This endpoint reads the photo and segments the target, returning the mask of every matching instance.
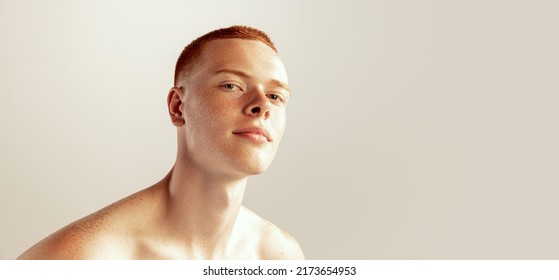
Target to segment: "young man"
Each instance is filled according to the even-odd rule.
[[[265,33],[249,27],[235,26],[213,31],[195,40],[184,49],[177,62],[175,73],[175,84],[168,93],[167,104],[172,124],[177,127],[178,149],[175,165],[160,182],[73,223],[52,234],[23,253],[19,259],[302,259],[303,254],[297,242],[289,235],[241,205],[248,176],[265,172],[275,155],[286,123],[286,108],[290,95],[286,72],[273,44]]]

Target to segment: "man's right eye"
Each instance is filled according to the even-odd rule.
[[[236,90],[240,90],[239,86],[236,85],[231,83],[229,83],[221,85],[221,87],[227,90],[231,91]]]

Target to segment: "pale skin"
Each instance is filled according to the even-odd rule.
[[[176,161],[170,172],[158,183],[79,220],[50,235],[24,252],[18,259],[303,259],[303,253],[297,242],[288,234],[243,206],[242,202],[248,177],[265,171],[273,159],[285,127],[287,102],[290,96],[285,69],[276,52],[260,41],[242,39],[221,39],[208,42],[202,51],[199,63],[192,72],[169,91],[167,102],[171,122],[177,129],[178,147]]]

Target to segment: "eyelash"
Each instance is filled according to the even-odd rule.
[[[241,87],[235,84],[231,83],[227,83],[220,86],[221,87],[225,89],[230,91],[234,90],[235,87],[241,90],[242,90]],[[234,88],[227,88],[228,86],[232,86]]]
[[[219,86],[222,88],[229,91],[234,91],[236,87],[237,88],[241,91],[242,91],[242,88],[236,84],[232,83],[226,83]],[[282,96],[281,94],[274,93],[270,93],[265,95],[273,101],[276,101],[285,102],[285,100]],[[230,86],[233,88],[228,88]]]
[[[275,99],[273,98],[269,98],[275,101],[279,101],[283,102],[284,100],[282,96],[278,94],[272,93],[271,94],[267,94],[267,96],[273,96],[277,97]]]

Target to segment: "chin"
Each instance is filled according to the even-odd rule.
[[[271,160],[264,160],[260,158],[252,158],[254,159],[245,158],[245,159],[241,161],[237,161],[237,162],[233,164],[234,168],[236,169],[243,174],[245,174],[248,176],[257,175],[262,173],[266,171],[271,163]]]
[[[244,151],[245,152],[239,153],[235,156],[229,158],[229,166],[241,174],[248,176],[257,175],[262,173],[266,171],[269,167],[273,160],[275,153],[267,151],[265,152],[256,152],[252,151],[248,152]]]
[[[268,168],[269,164],[257,165],[252,164],[248,166],[239,166],[236,168],[240,169],[241,172],[249,176],[257,175],[262,173],[266,171]]]

